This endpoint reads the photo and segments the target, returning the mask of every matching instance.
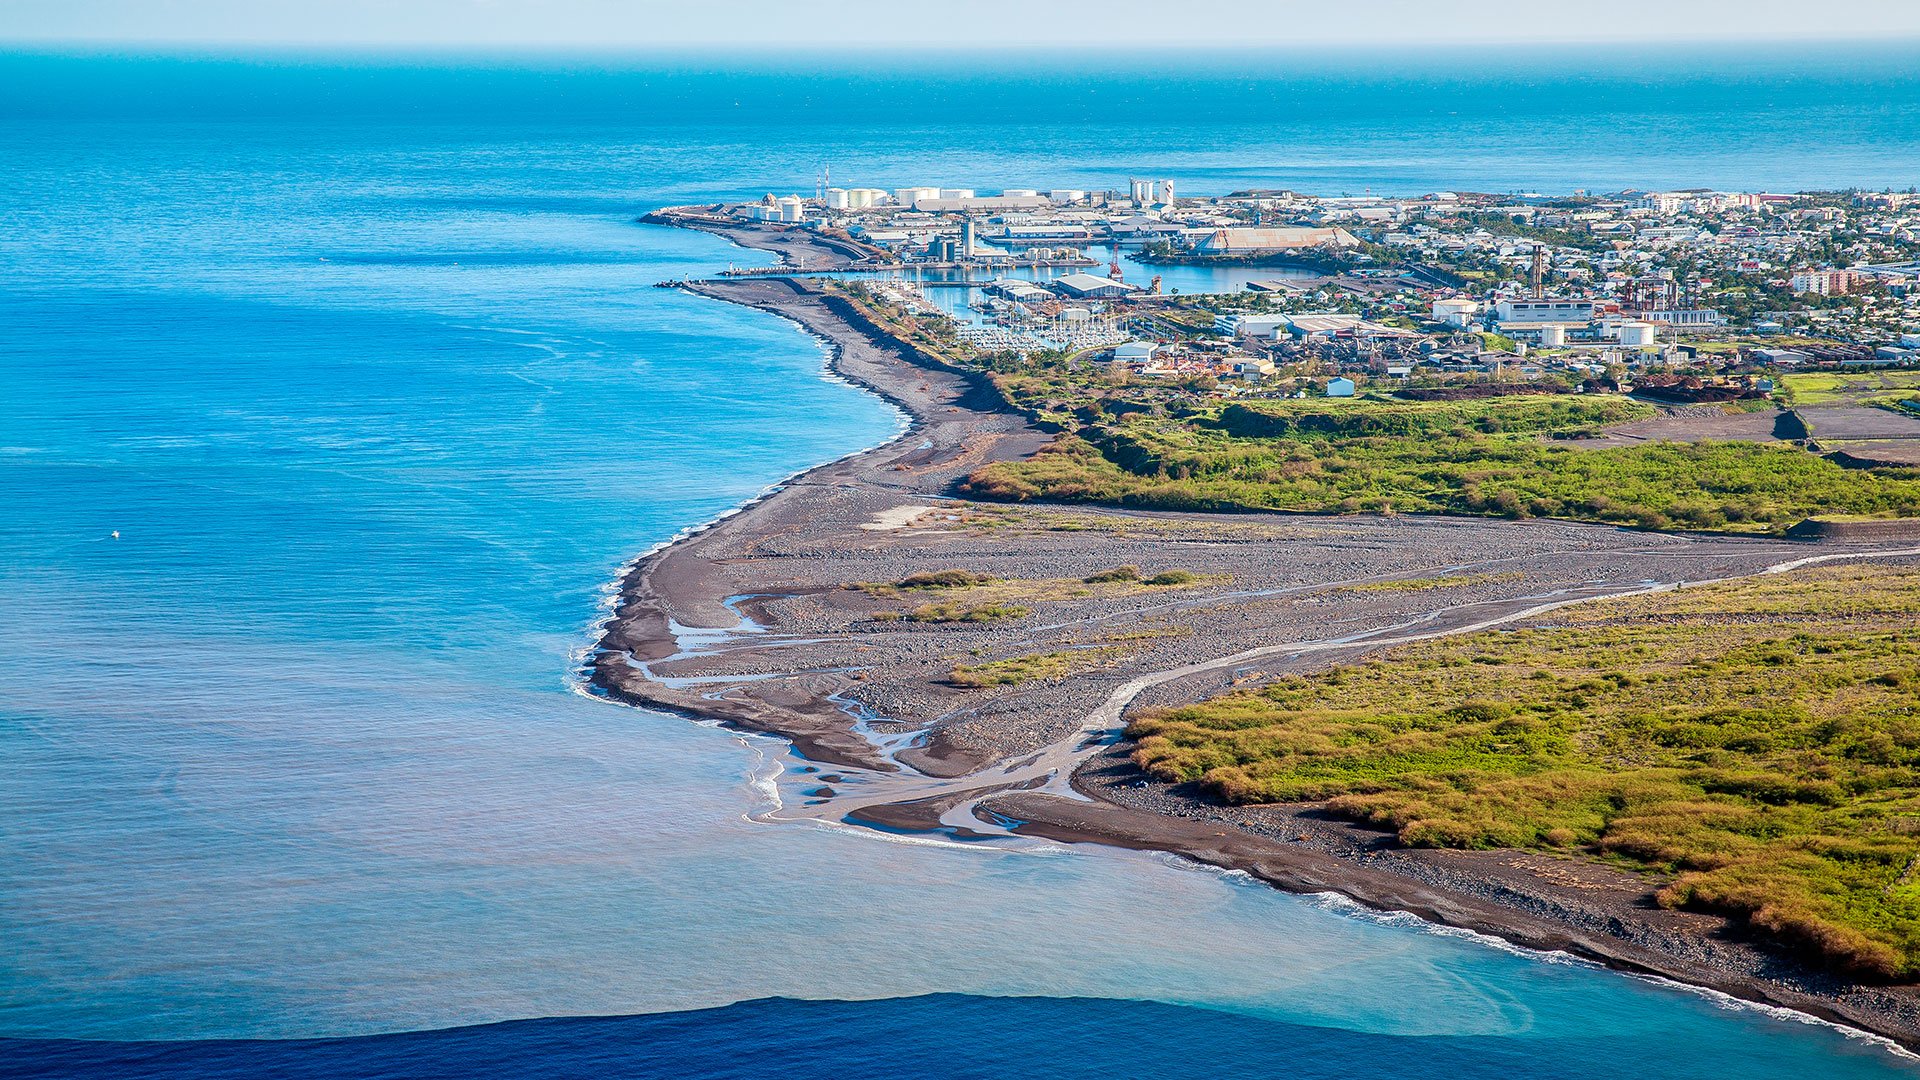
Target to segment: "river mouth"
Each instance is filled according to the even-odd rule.
[[[692,291],[777,313],[826,343],[834,370],[908,411],[913,426],[892,442],[819,468],[636,566],[628,575],[587,678],[610,697],[792,739],[809,772],[784,773],[770,784],[775,802],[755,820],[865,829],[890,838],[1031,852],[1088,842],[1178,854],[1298,892],[1332,892],[1549,952],[1561,951],[1875,1029],[1907,1032],[1910,1007],[1898,995],[1867,1005],[1857,987],[1767,976],[1783,961],[1763,942],[1723,943],[1736,929],[1719,917],[1659,911],[1633,876],[1596,870],[1606,881],[1567,885],[1535,857],[1509,854],[1512,867],[1392,849],[1380,835],[1300,808],[1277,808],[1292,833],[1260,832],[1204,798],[1140,781],[1116,749],[1131,710],[1189,703],[1235,687],[1444,636],[1550,623],[1556,611],[1574,605],[1856,558],[1915,556],[1919,550],[1869,543],[1815,545],[1771,538],[1642,532],[1569,522],[1419,517],[1177,514],[1059,506],[999,506],[953,498],[958,481],[985,462],[1031,455],[1045,438],[978,388],[977,377],[916,353],[818,281],[768,277],[690,284]],[[1106,573],[1114,567],[1178,568],[1164,588]],[[1072,672],[1053,677],[978,678],[1042,663]],[[1099,781],[1075,781],[1098,760]]]
[[[704,195],[751,130],[769,177],[800,176],[871,146],[872,129],[784,123],[743,129],[730,86],[715,90],[714,122],[651,127],[584,71],[604,127],[525,112],[504,126],[494,104],[524,105],[511,78],[408,61],[370,76],[363,62],[198,66],[193,60],[21,55],[0,60],[32,97],[8,119],[3,202],[23,226],[0,250],[8,330],[0,506],[8,604],[0,625],[0,802],[8,861],[0,886],[0,1031],[104,1041],[145,1040],[116,1069],[218,1075],[203,1042],[249,1038],[227,1076],[298,1075],[304,1048],[333,1076],[355,1076],[355,1054],[409,1076],[590,1072],[596,1039],[554,1024],[527,1054],[489,1051],[473,1021],[575,1013],[653,1017],[614,1052],[644,1076],[665,1044],[705,1051],[668,1075],[792,1072],[799,1061],[866,1075],[940,1075],[960,1060],[1003,1075],[1082,1064],[1103,1077],[1240,1065],[1245,1075],[1423,1071],[1640,1075],[1650,1062],[1687,1062],[1696,1077],[1892,1076],[1903,1066],[1841,1034],[1396,923],[1383,925],[1189,862],[1033,837],[1031,853],[925,836],[753,822],[755,761],[788,747],[585,699],[561,684],[607,576],[634,552],[745,501],[793,470],[891,437],[898,414],[821,376],[819,350],[788,326],[645,283],[710,274],[741,253],[707,237],[630,225],[653,191]],[[1110,128],[1075,133],[1008,96],[1022,122],[957,150],[913,115],[900,149],[932,172],[1029,169],[1086,187],[1125,173]],[[878,997],[925,1007],[839,1023],[834,1008],[680,1017],[739,999]],[[281,1039],[435,1028],[399,1058],[359,1040],[330,1051]],[[68,1075],[75,1066],[3,1042],[4,1071]],[[1100,1003],[1145,997],[1212,1008],[1095,1015]],[[1324,1030],[1369,1036],[1352,1062],[1313,1037]],[[1450,164],[1390,180],[1444,188],[1464,175]],[[395,107],[434,83],[444,120]],[[1683,177],[1700,152],[1668,148],[1661,167]],[[1210,165],[1175,134],[1169,160]],[[1573,175],[1590,162],[1556,162],[1536,179]],[[1270,1036],[1210,1020],[1255,1016]],[[1511,178],[1505,153],[1474,175]],[[920,435],[923,465],[950,448]],[[1326,182],[1377,183],[1358,166]],[[1027,1012],[1023,1001],[1096,1003]]]

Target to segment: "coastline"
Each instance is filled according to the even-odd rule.
[[[1269,643],[1281,659],[1253,676],[1347,660],[1380,646],[1381,635],[1416,620],[1443,627],[1525,609],[1539,589],[1580,599],[1581,576],[1611,545],[1644,577],[1651,558],[1677,583],[1708,564],[1730,576],[1757,572],[1791,552],[1853,551],[1840,545],[1625,534],[1603,526],[1444,519],[1330,519],[1041,510],[1040,524],[971,526],[967,505],[951,501],[952,482],[985,462],[1032,454],[1049,436],[1006,409],[980,378],[951,370],[873,332],[815,287],[781,277],[680,284],[691,292],[779,315],[825,343],[829,372],[887,400],[910,419],[892,440],[802,472],[637,560],[623,573],[612,613],[586,666],[592,688],[618,701],[787,738],[820,769],[904,778],[894,796],[850,803],[831,793],[809,814],[922,830],[1011,821],[1010,831],[1061,841],[1157,850],[1249,875],[1291,892],[1336,892],[1372,909],[1390,911],[1798,1012],[1920,1048],[1920,991],[1861,985],[1827,976],[1721,917],[1655,908],[1644,880],[1597,866],[1507,852],[1418,851],[1395,848],[1383,834],[1299,808],[1228,808],[1142,777],[1112,742],[1081,751],[1069,791],[1008,793],[998,774],[1074,739],[1074,724],[1130,671],[1196,669],[1142,689],[1122,709],[1208,697],[1250,676],[1220,662],[1238,641]],[[1196,623],[1189,636],[1060,685],[980,699],[943,690],[939,670],[952,656],[1010,648],[1009,634],[1033,644],[1039,635],[1004,628],[878,625],[847,567],[871,564],[870,579],[990,557],[1035,576],[1154,556],[1176,546],[1186,559],[1226,557],[1240,579],[1201,598],[1097,598],[1061,614],[1066,622],[1140,624],[1174,608]],[[1335,584],[1407,573],[1394,547],[1459,564],[1524,567],[1528,590],[1487,586],[1437,612],[1391,598],[1347,601],[1281,577],[1255,581],[1243,562],[1271,550],[1299,559],[1309,544],[1326,563],[1305,572]],[[1226,599],[1273,596],[1322,606],[1279,628],[1222,621]],[[769,231],[706,229],[747,247]],[[773,251],[792,265],[795,237],[783,231]],[[1351,638],[1313,639],[1328,624],[1355,628]]]

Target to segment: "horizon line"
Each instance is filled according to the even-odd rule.
[[[891,53],[969,55],[1095,55],[1104,54],[1199,55],[1300,54],[1316,52],[1438,54],[1485,47],[1610,51],[1687,51],[1715,47],[1815,51],[1855,48],[1894,50],[1920,43],[1920,32],[1877,37],[1849,36],[1818,37],[1753,35],[1678,37],[1465,37],[1418,41],[1375,42],[1362,38],[1222,42],[1194,40],[1151,44],[1127,42],[1034,42],[950,43],[921,39],[838,42],[749,42],[718,40],[608,43],[584,41],[511,42],[486,40],[456,41],[323,40],[212,38],[0,37],[0,52],[103,53],[121,55],[371,54],[623,58],[682,55],[803,56]]]

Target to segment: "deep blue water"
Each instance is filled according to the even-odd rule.
[[[713,1010],[628,1017],[530,1020],[459,1030],[316,1041],[161,1043],[50,1042],[19,1046],[9,1075],[27,1078],[251,1078],[269,1074],[281,1080],[436,1080],[478,1075],[500,1077],[754,1078],[783,1075],[856,1077],[865,1080],[922,1080],[926,1078],[1064,1080],[1152,1077],[1158,1080],[1215,1080],[1219,1077],[1298,1080],[1514,1080],[1712,1080],[1759,1075],[1785,1075],[1761,1048],[1726,1047],[1678,1061],[1646,1061],[1629,1054],[1603,1029],[1557,1041],[1545,1056],[1538,1045],[1499,1037],[1438,1035],[1419,1040],[1417,1055],[1395,1037],[1149,1002],[1080,998],[994,998],[944,994],[869,1002],[751,1001]]]
[[[1108,187],[1149,168],[1196,192],[1253,184],[1396,189],[1703,183],[1758,187],[1912,183],[1920,156],[1914,72],[1891,52],[1671,64],[1657,53],[1474,71],[1428,59],[1422,71],[1280,60],[1248,76],[1215,59],[983,69],[981,58],[722,74],[696,63],[479,66],[417,60],[275,62],[0,55],[0,866],[0,1037],[96,1040],[296,1039],[447,1028],[547,1016],[655,1014],[625,1020],[531,1023],[328,1045],[86,1048],[96,1075],[259,1073],[351,1075],[512,1073],[729,1075],[843,1061],[848,1075],[973,1075],[1034,1062],[1036,1075],[1165,1072],[1218,1052],[1255,1074],[1311,1075],[1316,1061],[1365,1062],[1382,1075],[1455,1075],[1522,1062],[1535,1075],[1628,1075],[1626,1062],[1675,1061],[1675,1076],[1904,1075],[1905,1062],[1828,1029],[1267,889],[1148,856],[1102,851],[990,852],[756,820],[783,748],[577,694],[573,663],[623,562],[799,469],[886,438],[900,418],[868,395],[822,377],[821,351],[786,323],[648,286],[756,258],[714,238],[633,224],[662,202],[808,188],[822,160],[845,182]],[[69,1044],[0,1043],[0,1072],[77,1068]],[[767,997],[829,999],[694,1012]]]

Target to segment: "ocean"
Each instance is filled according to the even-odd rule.
[[[903,418],[824,372],[821,348],[785,322],[650,285],[766,260],[711,236],[636,224],[650,207],[812,188],[821,167],[842,183],[1109,188],[1150,172],[1196,194],[1250,187],[1351,190],[1908,186],[1920,181],[1920,76],[1901,49],[1796,52],[1347,55],[530,58],[0,54],[0,754],[0,1074],[39,1076],[757,1075],[794,1070],[853,1076],[1117,1075],[1874,1077],[1913,1074],[1914,1061],[1832,1028],[1143,855],[1098,849],[985,851],[914,838],[759,821],[786,747],[584,696],[576,669],[622,565],[801,469],[889,438]]]

